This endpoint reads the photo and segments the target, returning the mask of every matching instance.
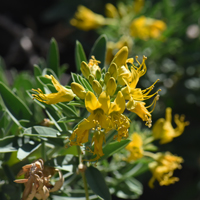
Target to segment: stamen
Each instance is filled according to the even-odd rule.
[[[95,56],[91,56],[91,59],[89,61],[88,66],[98,65],[100,62],[101,64],[101,62],[95,59]]]
[[[147,57],[143,56],[143,59],[141,65],[140,62],[138,60],[138,56],[134,57],[136,58],[136,62],[139,64],[139,68],[138,66],[137,70],[139,73],[140,78],[142,76],[146,73],[147,69],[145,62],[145,59],[146,61]],[[144,67],[143,68],[143,69],[140,68]]]

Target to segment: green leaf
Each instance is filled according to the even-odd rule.
[[[17,149],[14,144],[16,140],[17,137],[15,136],[7,136],[9,137],[5,137],[1,139],[0,140],[0,153],[4,153],[17,151]]]
[[[6,77],[5,72],[6,66],[4,61],[2,57],[0,57],[0,81],[1,81],[7,85],[8,85],[8,81]]]
[[[5,195],[6,193],[7,198],[5,199],[13,200],[20,199],[21,195],[21,191],[22,193],[20,185],[16,183],[12,183],[12,182],[9,184],[3,184],[1,188],[1,189],[4,193]],[[3,197],[2,199],[0,195],[0,199],[3,200]]]
[[[84,78],[83,79],[80,75],[79,77],[81,81],[82,81],[85,86],[85,88],[89,91],[93,92],[94,94],[94,92],[91,86],[88,81]]]
[[[123,140],[119,142],[117,141],[107,144],[103,149],[104,156],[103,156],[98,160],[102,160],[105,159],[109,157],[115,153],[119,151],[124,148],[124,147],[128,145],[128,143],[132,140],[130,140],[126,139],[128,140]]]
[[[80,72],[81,64],[82,61],[85,61],[87,64],[87,59],[85,55],[85,53],[81,44],[79,41],[76,41],[75,54],[75,58],[76,68],[78,73]]]
[[[98,65],[102,68],[104,67],[106,52],[106,44],[107,40],[106,35],[101,35],[96,41],[90,53],[90,58],[92,55],[95,56],[95,59],[100,61],[101,63]]]
[[[22,160],[28,156],[36,150],[41,146],[41,143],[36,141],[29,141],[29,142],[22,145],[18,150],[17,154],[17,158],[20,160]]]
[[[34,67],[34,73],[35,79],[37,76],[41,76],[42,74],[42,72],[39,66],[35,64]]]
[[[53,138],[55,137],[56,138],[60,135],[62,134],[57,130],[49,127],[38,126],[34,126],[26,129],[25,130],[23,134],[25,135],[32,136],[50,137]]]
[[[50,46],[47,58],[47,67],[53,70],[58,77],[59,74],[59,55],[58,46],[56,41],[53,37],[50,42]]]
[[[15,121],[23,119],[30,120],[32,115],[32,113],[31,112],[24,102],[18,97],[5,85],[1,82],[0,83],[0,93],[3,100],[4,104],[7,109],[9,114],[14,121],[17,122]]]
[[[61,107],[62,110],[64,114],[68,117],[74,117],[72,116],[78,117],[78,114],[69,106],[63,103],[58,103],[58,106]]]
[[[77,77],[78,75],[74,73],[71,73],[71,75],[73,82],[75,82],[81,84],[78,79]]]
[[[133,177],[129,177],[128,179],[116,185],[115,189],[115,193],[117,197],[125,199],[138,199],[141,194],[142,194],[143,190],[142,184],[134,178]]]
[[[37,88],[40,88],[44,93],[43,85],[38,79],[39,76],[42,76],[42,72],[39,66],[38,65],[34,65],[34,76],[37,84]]]
[[[103,177],[100,171],[97,169],[91,166],[86,169],[85,173],[87,181],[88,184],[95,194],[96,194],[102,198],[102,199],[107,200],[111,200],[111,196],[109,190]]]
[[[45,166],[46,165],[57,168],[63,170],[71,172],[73,171],[73,166],[70,162],[73,157],[73,155],[67,155],[63,156],[57,156],[56,158],[52,158],[49,160],[45,162]]]
[[[57,79],[59,82],[59,79],[57,75],[52,69],[48,68],[44,68],[44,70],[42,72],[42,76],[49,75],[53,75],[55,79]]]
[[[47,114],[49,118],[54,124],[59,131],[67,131],[67,127],[66,124],[58,124],[57,121],[64,116],[61,114],[63,113],[59,113],[57,107],[53,105],[47,105],[45,109],[45,111]]]
[[[77,147],[78,146],[72,146],[67,148],[60,150],[62,151],[58,153],[65,155],[70,154],[76,156],[80,155],[79,154]]]
[[[88,81],[84,78],[83,78],[79,75],[78,74],[77,78],[80,84],[86,89],[90,91],[94,92],[91,86]]]

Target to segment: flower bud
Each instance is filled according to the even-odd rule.
[[[90,74],[90,70],[86,62],[82,61],[81,66],[81,71],[84,77],[88,79],[88,77]]]
[[[90,84],[92,85],[94,79],[95,79],[93,75],[91,73],[88,78]]]
[[[114,18],[118,17],[118,12],[116,8],[113,4],[109,3],[107,3],[105,7],[105,12],[106,16],[110,18]]]
[[[104,79],[105,84],[107,84],[107,83],[111,76],[109,72],[106,72]]]
[[[103,88],[104,85],[104,80],[102,79],[101,78],[99,82]]]
[[[102,70],[98,69],[96,71],[96,79],[99,81],[101,77],[101,71]]]
[[[74,93],[81,99],[85,99],[86,92],[85,88],[81,85],[75,82],[72,82],[71,84],[71,88]]]
[[[92,87],[95,92],[99,95],[102,91],[102,87],[98,81],[97,80],[93,80]]]
[[[117,65],[114,63],[112,63],[108,69],[109,74],[110,72],[111,77],[114,77],[116,80],[117,76]]]
[[[116,91],[117,85],[114,78],[112,77],[110,77],[109,81],[107,83],[106,90],[106,94],[111,96],[114,95],[115,91]]]
[[[115,56],[112,61],[113,62],[119,67],[125,64],[126,61],[128,57],[128,48],[129,47],[125,46],[123,47],[119,50]]]

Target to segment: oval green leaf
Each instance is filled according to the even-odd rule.
[[[85,173],[87,181],[88,184],[95,194],[96,194],[102,198],[102,199],[107,200],[111,200],[111,196],[108,188],[104,179],[104,178],[99,170],[91,166],[86,169]]]

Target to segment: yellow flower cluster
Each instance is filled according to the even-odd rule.
[[[158,38],[160,37],[162,32],[166,29],[166,25],[163,21],[145,17],[146,16],[142,16],[133,20],[130,26],[130,34],[132,37],[139,38],[143,40],[147,40],[151,38]]]
[[[97,61],[93,55],[88,64],[84,60],[81,64],[81,72],[94,91],[88,91],[88,89],[76,82],[71,82],[71,89],[68,89],[58,83],[53,76],[46,76],[51,79],[58,93],[45,94],[44,95],[40,89],[34,91],[38,92],[38,94],[33,94],[34,98],[42,102],[49,104],[53,104],[66,101],[71,101],[75,97],[84,100],[85,107],[90,115],[81,122],[73,132],[70,138],[70,145],[78,145],[80,146],[84,143],[88,142],[90,133],[92,133],[92,143],[94,146],[93,154],[97,156],[94,160],[98,159],[104,155],[102,149],[103,142],[105,142],[106,134],[111,130],[117,130],[117,135],[113,138],[119,141],[128,137],[128,130],[130,126],[130,121],[128,117],[123,114],[126,109],[136,114],[144,121],[148,127],[151,127],[151,114],[158,99],[158,91],[152,94],[150,94],[156,82],[148,88],[143,90],[136,87],[140,77],[146,73],[147,69],[145,63],[146,57],[144,57],[141,64],[136,57],[136,61],[137,67],[134,63],[133,58],[128,59],[128,48],[125,46],[118,51],[106,72],[101,70],[99,66],[99,61]],[[154,98],[153,102],[150,106],[145,106],[145,100],[150,98]],[[153,109],[150,111],[147,109],[153,105]]]
[[[135,0],[131,6],[126,5],[126,7],[120,6],[117,8],[113,5],[111,3],[107,3],[105,6],[105,10],[106,18],[104,16],[97,14],[93,12],[89,9],[81,5],[79,6],[77,11],[75,14],[74,18],[70,20],[71,25],[72,25],[82,30],[86,31],[99,28],[100,27],[106,25],[112,25],[116,26],[116,24],[120,24],[120,26],[124,31],[124,26],[126,26],[125,29],[129,30],[131,36],[135,38],[139,38],[143,40],[147,40],[151,38],[159,38],[161,34],[166,28],[166,24],[162,20],[158,20],[151,18],[150,18],[143,16],[136,18],[134,17],[140,12],[144,6],[144,0]],[[126,33],[126,37],[130,35]],[[120,31],[119,29],[119,33],[120,35]],[[124,32],[123,30],[123,34],[124,36]]]
[[[84,6],[80,5],[78,8],[78,10],[75,14],[75,18],[71,19],[70,24],[71,22],[71,25],[75,26],[80,29],[86,31],[93,29],[95,29],[99,27],[104,25],[105,23],[105,18],[101,15],[97,14],[93,12],[89,9]]]
[[[182,169],[181,164],[183,161],[183,160],[181,157],[175,156],[168,152],[164,153],[166,154],[158,153],[157,152],[156,157],[155,161],[151,162],[149,165],[149,167],[153,175],[149,182],[149,187],[153,188],[154,187],[153,184],[156,179],[162,187],[164,185],[169,185],[179,181],[179,178],[175,177],[173,177],[173,174],[174,170],[178,169]]]

